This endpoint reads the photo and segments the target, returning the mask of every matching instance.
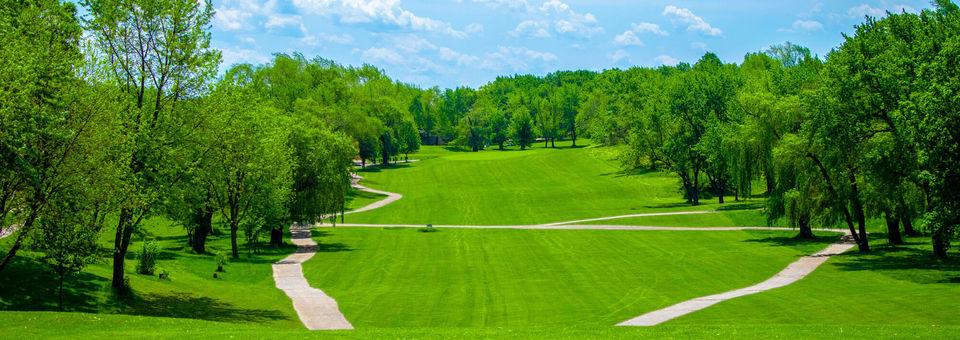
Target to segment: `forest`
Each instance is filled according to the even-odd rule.
[[[354,167],[403,161],[425,144],[448,144],[468,152],[508,146],[553,148],[556,141],[586,138],[605,145],[620,145],[623,168],[665,171],[677,176],[677,194],[695,206],[704,201],[766,196],[765,215],[772,220],[784,218],[805,237],[813,237],[815,227],[840,225],[848,229],[861,252],[871,251],[866,222],[874,217],[885,220],[889,244],[903,243],[903,235],[929,235],[934,256],[946,258],[960,222],[960,18],[960,7],[948,0],[936,0],[934,9],[867,19],[833,51],[822,57],[791,43],[779,44],[729,64],[710,52],[692,64],[500,77],[478,88],[424,88],[394,80],[373,65],[347,66],[327,59],[277,53],[267,65],[221,65],[221,53],[209,44],[213,8],[209,1],[84,0],[77,4],[55,0],[1,1],[0,10],[0,234],[16,233],[10,247],[3,250],[0,273],[23,247],[45,253],[45,259],[61,276],[81,270],[98,255],[97,242],[105,233],[112,240],[113,288],[124,289],[129,245],[145,219],[160,215],[182,225],[191,249],[202,254],[216,220],[228,224],[232,256],[283,242],[284,229],[295,223],[309,224],[342,216]]]

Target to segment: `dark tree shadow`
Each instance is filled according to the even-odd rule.
[[[49,267],[33,259],[22,256],[14,258],[4,271],[0,273],[0,310],[46,311],[58,311],[58,291],[57,286],[58,278]],[[67,277],[64,286],[64,306],[66,311],[87,312],[98,312],[98,292],[110,282],[106,279],[89,273],[82,272]]]
[[[789,247],[800,250],[807,250],[812,245],[818,244],[825,246],[830,243],[835,242],[840,239],[840,236],[832,233],[828,235],[816,235],[811,239],[794,236],[766,237],[745,240],[744,242],[761,243],[772,246]]]
[[[605,173],[600,176],[612,176],[616,178],[625,177],[635,176],[639,176],[657,172],[659,171],[647,168],[640,168],[636,169],[625,169],[613,172]]]
[[[871,253],[862,253],[851,251],[840,255],[840,260],[832,264],[843,271],[869,271],[879,273],[898,280],[924,284],[939,283],[960,283],[960,260],[956,256],[945,259],[939,259],[932,255],[929,243],[920,239],[908,239],[907,243],[900,245],[890,245],[875,241],[885,239],[880,237],[879,233],[870,235],[873,242]]]
[[[747,210],[754,210],[763,208],[764,204],[761,202],[737,202],[733,203],[726,203],[716,208],[715,210],[722,211]]]
[[[151,294],[136,295],[123,299],[120,314],[164,317],[198,319],[210,321],[231,322],[260,322],[289,319],[289,317],[276,310],[238,308],[231,304],[225,303],[216,299],[184,293],[158,294],[150,293]]]

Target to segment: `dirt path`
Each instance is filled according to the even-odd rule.
[[[301,264],[314,256],[316,245],[311,236],[311,228],[307,226],[291,226],[292,242],[298,246],[298,251],[273,265],[273,275],[277,288],[282,290],[292,299],[294,308],[305,327],[311,330],[323,330],[354,329],[340,311],[335,300],[327,295],[321,290],[311,287],[303,274]]]
[[[735,298],[754,294],[788,285],[800,280],[811,273],[832,256],[842,253],[856,246],[844,237],[841,241],[834,243],[817,253],[812,255],[803,257],[789,265],[779,273],[767,280],[752,286],[717,294],[692,299],[621,322],[618,326],[654,326],[672,319],[704,309],[718,303]]]

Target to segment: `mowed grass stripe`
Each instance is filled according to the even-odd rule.
[[[713,209],[718,207],[710,201],[699,207],[687,206],[678,191],[679,185],[673,174],[657,172],[623,173],[614,148],[600,147],[543,149],[537,148],[521,151],[505,151],[459,152],[433,146],[425,146],[422,152],[426,154],[421,161],[386,168],[361,171],[366,186],[403,194],[404,198],[384,208],[348,216],[346,221],[352,223],[455,224],[471,225],[536,224],[644,212]]]
[[[337,300],[348,319],[357,327],[472,327],[476,326],[523,327],[609,326],[630,317],[691,298],[753,284],[769,277],[797,258],[822,248],[826,241],[801,244],[791,247],[777,246],[777,242],[793,235],[788,232],[688,232],[581,230],[499,230],[445,229],[430,234],[411,229],[369,228],[336,228],[317,238],[318,243],[334,245],[346,251],[322,252],[304,265],[305,274],[312,286],[322,289]]]

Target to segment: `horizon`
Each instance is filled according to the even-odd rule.
[[[349,66],[375,65],[395,80],[425,88],[479,87],[499,77],[521,74],[544,75],[556,71],[621,69],[692,63],[707,52],[716,53],[723,61],[739,63],[746,54],[761,51],[773,45],[789,42],[809,48],[814,54],[823,58],[843,41],[843,34],[850,33],[867,16],[882,17],[887,12],[916,12],[931,7],[927,1],[803,1],[784,3],[661,1],[632,4],[625,1],[509,0],[456,0],[439,3],[418,1],[384,0],[373,1],[275,0],[260,2],[249,0],[213,0],[217,12],[213,20],[212,45],[223,52],[222,70],[236,63],[266,64],[277,53],[299,53],[308,58],[321,57]],[[761,13],[764,17],[739,20],[745,16]]]

